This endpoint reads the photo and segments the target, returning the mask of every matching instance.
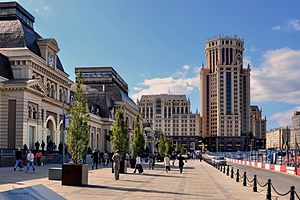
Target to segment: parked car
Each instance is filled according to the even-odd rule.
[[[225,166],[226,165],[226,161],[224,157],[220,156],[217,156],[212,158],[212,163],[216,165],[224,165]]]

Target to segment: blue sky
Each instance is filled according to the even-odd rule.
[[[70,78],[74,80],[74,66],[113,66],[128,83],[130,90],[130,96],[136,99],[142,94],[157,93],[185,93],[191,99],[193,112],[200,107],[198,70],[202,63],[205,63],[204,47],[206,39],[219,35],[237,35],[245,40],[245,63],[251,63],[252,68],[251,85],[251,101],[263,109],[263,114],[267,116],[269,128],[290,124],[290,118],[294,110],[300,109],[300,16],[299,12],[300,1],[296,0],[264,0],[241,1],[237,0],[217,0],[213,1],[191,0],[125,0],[89,0],[85,1],[65,0],[19,0],[18,2],[36,17],[34,28],[44,37],[53,37],[58,41],[60,49],[59,54],[66,70],[70,74]]]

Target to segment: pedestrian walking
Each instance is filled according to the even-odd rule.
[[[41,166],[42,152],[41,152],[38,150],[35,155],[35,158],[37,162],[38,167],[39,166]]]
[[[45,146],[45,142],[42,140],[41,146],[42,150],[42,153],[44,153]]]
[[[19,147],[18,149],[15,153],[15,162],[14,171],[16,171],[16,169],[18,166],[21,172],[23,167],[22,160],[22,153]]]
[[[167,174],[169,170],[170,172],[170,159],[167,154],[165,154],[164,161],[164,162],[165,167]]]
[[[103,165],[105,166],[109,164],[108,163],[109,157],[107,152],[106,150],[103,156],[104,161]]]
[[[141,157],[138,155],[136,157],[136,164],[135,169],[133,173],[136,173],[136,170],[138,170],[139,174],[143,172],[142,163]]]
[[[40,146],[40,143],[37,141],[35,144],[36,151],[38,151]]]
[[[96,169],[98,169],[98,165],[99,157],[98,156],[99,154],[96,148],[95,148],[93,152],[92,153],[91,157],[93,160],[92,168],[93,170],[95,166]]]
[[[201,163],[202,161],[202,153],[199,153],[199,159]]]
[[[114,165],[114,170],[115,180],[119,180],[119,172],[120,168],[121,154],[120,156],[118,149],[113,156],[112,159],[112,160],[114,164],[113,167]]]
[[[183,156],[182,156],[180,153],[178,158],[177,158],[179,162],[180,173],[184,172],[183,171],[184,161],[185,160]]]
[[[34,156],[31,150],[30,149],[27,155],[26,162],[27,160],[27,167],[25,172],[27,173],[29,171],[29,167],[31,166],[34,173],[35,172],[34,161]]]

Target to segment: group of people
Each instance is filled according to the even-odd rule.
[[[167,174],[169,170],[170,171],[171,171],[170,162],[170,158],[168,154],[166,154],[164,158],[164,163]],[[179,154],[177,157],[178,162],[179,160],[179,165],[180,173],[184,172],[183,171],[184,163],[185,158],[181,155],[183,154]],[[176,156],[175,158],[171,156],[171,157],[173,161],[173,165],[174,167]]]
[[[103,154],[103,152],[98,152],[97,148],[96,150],[95,148],[91,155],[91,157],[93,161],[92,165],[92,169],[94,169],[94,168],[98,169],[98,165],[102,165],[100,164],[103,163],[103,166],[107,166],[109,163],[109,155],[107,151],[106,150]],[[86,163],[86,153],[83,158],[83,163]]]
[[[35,161],[36,161],[38,166],[42,165],[41,158],[42,160],[42,152],[38,150],[37,150],[34,155],[33,151],[30,149],[28,151],[27,149],[27,154],[25,156],[25,162],[26,168],[25,172],[27,173],[28,172],[30,167],[32,167],[32,171],[35,172]],[[15,162],[14,171],[15,171],[19,168],[20,171],[22,171],[24,166],[23,156],[21,151],[20,148],[15,152]]]

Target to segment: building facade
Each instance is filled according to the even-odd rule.
[[[169,138],[171,138],[176,145],[180,144],[189,149],[198,149],[200,140],[199,127],[199,117],[198,113],[192,113],[190,109],[191,103],[189,99],[187,99],[185,95],[173,95],[162,94],[158,95],[142,95],[140,100],[138,102],[139,109],[145,119],[149,121],[152,126],[152,129],[158,133],[163,134]]]
[[[62,110],[63,104],[69,103],[70,88],[72,81],[68,79],[68,75],[65,71],[58,55],[59,49],[58,44],[54,38],[43,38],[34,30],[33,25],[35,20],[33,16],[23,8],[15,1],[10,3],[0,3],[0,104],[0,148],[6,148],[13,149],[18,147],[22,148],[25,143],[28,147],[33,147],[35,142],[44,140],[46,144],[50,140],[57,144],[61,142],[62,118]],[[64,108],[69,109],[68,105]]]
[[[299,148],[300,136],[300,111],[295,111],[293,116],[292,117],[291,135],[290,146],[292,148]]]
[[[250,126],[251,134],[256,143],[253,144],[255,147],[255,149],[265,149],[266,147],[266,125],[267,121],[265,116],[263,119],[262,114],[262,110],[257,107],[259,106],[253,105],[250,106],[251,111],[250,116],[251,121]]]
[[[288,127],[282,127],[278,128],[272,129],[266,133],[266,148],[268,149],[272,148],[277,149],[283,149],[287,148],[286,145],[287,144],[289,144],[290,140],[290,128]]]
[[[115,116],[117,109],[123,107],[124,109],[124,115],[125,121],[129,131],[129,137],[131,142],[134,130],[135,122],[137,115],[140,115],[138,107],[132,99],[128,95],[128,85],[114,69],[113,67],[76,67],[75,72],[77,75],[76,80],[77,82],[80,74],[81,80],[84,85],[86,90],[85,95],[88,101],[90,112],[101,119],[101,121],[105,123],[104,129],[98,128],[92,126],[93,131],[91,131],[91,138],[99,137],[103,136],[106,140],[103,143],[103,147],[105,151],[111,151],[111,147],[110,143],[107,139],[112,125],[115,120]],[[146,145],[150,151],[154,152],[154,147],[153,132],[148,128],[144,130],[144,134],[146,141]],[[140,123],[145,124],[141,117]],[[99,131],[104,132],[98,136]],[[94,144],[90,144],[93,148],[97,142]]]
[[[250,133],[250,65],[244,68],[243,63],[244,45],[244,41],[237,37],[222,37],[221,36],[207,40],[205,49],[206,59],[206,67],[202,66],[200,73],[200,90],[202,126],[202,136],[206,138],[208,149],[212,151],[242,150],[248,147],[246,140]]]

